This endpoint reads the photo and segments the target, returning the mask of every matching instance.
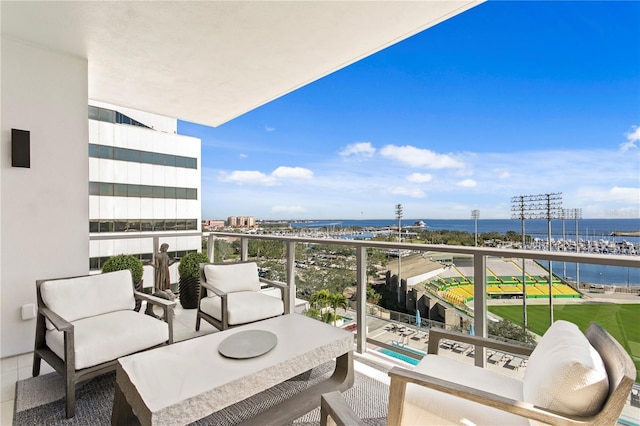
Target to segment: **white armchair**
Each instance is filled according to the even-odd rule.
[[[220,330],[277,316],[286,313],[287,284],[268,280],[259,277],[257,264],[253,262],[238,262],[217,264],[209,263],[200,264],[200,291],[196,322],[196,332],[200,327],[201,318]],[[280,289],[280,298],[260,292],[263,283]]]
[[[37,280],[36,285],[38,309],[34,352],[33,377],[38,376],[43,359],[62,375],[65,384],[66,400],[66,415],[69,419],[75,415],[75,384],[116,369],[117,358],[166,344],[171,344],[173,340],[173,309],[176,303],[134,291],[132,276],[128,269],[104,274],[57,279]],[[136,300],[144,300],[148,303],[163,307],[165,322],[134,310]]]
[[[615,425],[635,381],[636,369],[630,357],[618,342],[594,322],[583,335],[574,324],[557,320],[545,334],[534,350],[486,338],[431,329],[430,333],[428,353],[413,371],[395,366],[389,373],[391,380],[387,424],[391,426],[426,424],[480,425],[484,424],[509,425],[551,424],[556,425]],[[476,345],[476,350],[485,347],[493,347],[502,351],[524,355],[530,354],[524,378],[520,380],[437,354],[439,343],[443,339],[456,340]],[[330,419],[340,426],[362,424],[338,393],[324,394],[321,401],[321,424],[326,425]]]

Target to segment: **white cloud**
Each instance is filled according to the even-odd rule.
[[[640,126],[632,126],[631,131],[625,134],[627,141],[620,145],[620,150],[623,152],[629,151],[627,150],[638,148],[637,143],[640,139]]]
[[[577,195],[586,202],[611,203],[617,202],[629,204],[637,206],[640,201],[640,187],[623,187],[615,186],[610,188],[590,187],[581,187]]]
[[[239,156],[241,159],[248,158],[248,155],[246,154],[241,153]]]
[[[298,167],[288,167],[282,166],[277,168],[269,175],[259,171],[241,171],[221,172],[218,179],[223,182],[235,183],[241,185],[251,185],[270,186],[279,185],[286,182],[290,182],[298,180],[309,180],[313,178],[313,172],[309,169]]]
[[[271,174],[274,178],[286,180],[288,179],[301,180],[308,180],[312,179],[314,174],[311,170],[305,168],[299,167],[289,167],[281,166],[276,169]]]
[[[339,156],[348,157],[353,156],[360,159],[371,158],[375,154],[376,150],[371,144],[370,142],[358,142],[356,143],[347,145],[343,150],[339,152]]]
[[[265,126],[265,131],[268,132],[273,132],[277,129],[273,128],[275,127]]]
[[[396,187],[389,189],[390,193],[394,195],[403,195],[408,196],[414,198],[424,198],[426,195],[424,191],[418,188]]]
[[[465,164],[448,155],[436,153],[430,150],[418,148],[411,146],[403,146],[387,145],[381,149],[380,153],[385,157],[395,160],[413,167],[423,167],[435,169],[452,168],[463,168]]]
[[[216,216],[220,203],[232,206],[237,210],[251,211],[256,217],[305,217],[309,218],[360,217],[363,210],[368,218],[393,217],[393,206],[399,202],[405,204],[405,217],[436,217],[467,218],[471,209],[480,209],[484,218],[510,218],[510,198],[519,194],[562,193],[564,208],[583,208],[583,217],[636,217],[640,201],[638,178],[640,174],[640,151],[636,149],[624,153],[616,145],[615,149],[539,150],[532,149],[509,152],[456,153],[454,157],[465,165],[465,170],[472,170],[473,176],[460,174],[460,169],[429,170],[425,169],[411,169],[406,165],[374,154],[375,164],[346,162],[337,156],[325,160],[312,156],[310,162],[297,162],[298,167],[271,168],[265,171],[257,166],[248,166],[248,158],[223,174],[212,168],[202,168],[203,191],[218,200],[209,207],[205,202],[207,196],[203,196],[203,213],[210,217]],[[304,206],[305,212],[291,211],[297,206]],[[282,213],[272,211],[272,206],[278,206]],[[459,211],[454,207],[463,204]],[[258,158],[251,153],[250,158]]]
[[[285,214],[300,214],[307,213],[307,209],[301,206],[297,205],[289,205],[291,206],[283,205],[275,205],[277,206],[272,206],[271,211],[272,213]]]
[[[418,183],[424,183],[432,181],[433,178],[431,174],[423,173],[414,173],[406,177],[409,182]]]
[[[230,173],[225,172],[221,173],[220,180],[224,182],[229,182],[239,184],[241,185],[246,184],[262,185],[269,186],[276,185],[277,183],[275,178],[258,171],[234,171]]]
[[[636,202],[636,203],[640,202],[640,188],[624,187],[614,187],[609,190],[609,194],[612,200],[623,201]]]
[[[477,186],[477,182],[475,180],[471,179],[466,179],[457,183],[456,185],[462,187],[468,188],[472,188]]]

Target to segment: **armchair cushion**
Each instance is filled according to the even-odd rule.
[[[78,370],[96,365],[167,342],[169,338],[167,323],[131,310],[111,312],[73,321],[75,342],[74,346],[75,358],[75,369]],[[56,330],[48,330],[45,337],[47,346],[59,357],[64,360],[64,333]]]
[[[471,401],[421,386],[411,383],[407,385],[404,402],[403,423],[407,424],[443,424],[439,419],[434,423],[434,417],[443,418],[454,424],[478,424],[529,425],[529,421],[522,417]],[[413,371],[438,378],[517,400],[523,400],[521,381],[490,370],[481,368],[439,355],[432,354],[424,357]]]
[[[529,358],[523,382],[523,393],[525,400],[542,407],[568,415],[594,415],[600,411],[609,391],[608,375],[600,356],[575,324],[562,320],[554,322],[544,335]]]
[[[237,325],[257,321],[264,319],[281,315],[284,313],[284,304],[282,300],[260,292],[248,291],[242,291],[227,294],[228,302],[228,325]],[[200,303],[200,310],[218,320],[222,320],[221,305],[221,298],[217,296],[203,297]]]
[[[47,281],[43,282],[40,288],[42,300],[47,307],[69,322],[110,312],[135,309],[135,301],[132,277],[130,270],[123,270],[108,273],[79,277]],[[54,326],[47,321],[47,328],[52,331]]]
[[[242,262],[244,263],[224,264],[215,265],[211,264],[204,267],[204,272],[207,283],[226,293],[245,291],[259,292],[261,285],[259,279],[258,268],[256,262]]]

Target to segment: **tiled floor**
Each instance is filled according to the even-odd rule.
[[[33,353],[27,353],[21,355],[0,359],[1,404],[0,407],[0,426],[10,426],[13,422],[14,403],[16,382],[32,376]],[[218,331],[214,327],[204,321],[201,322],[200,332],[195,333],[195,324],[196,310],[183,310],[178,303],[175,310],[174,327],[174,340],[178,341]],[[49,373],[54,371],[46,362],[42,362],[41,369],[41,375]]]

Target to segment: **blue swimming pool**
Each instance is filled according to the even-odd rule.
[[[413,365],[417,365],[419,362],[419,360],[415,359],[403,354],[394,351],[389,349],[382,348],[378,350],[378,351],[386,355],[400,360],[410,364]]]
[[[416,365],[421,361],[418,359],[416,359],[398,352],[392,350],[390,349],[382,348],[378,351],[388,356],[390,356],[408,363],[412,365]],[[406,346],[402,346],[402,349],[422,356],[427,355],[423,352]],[[392,342],[392,345],[394,346],[401,347],[396,342]]]

